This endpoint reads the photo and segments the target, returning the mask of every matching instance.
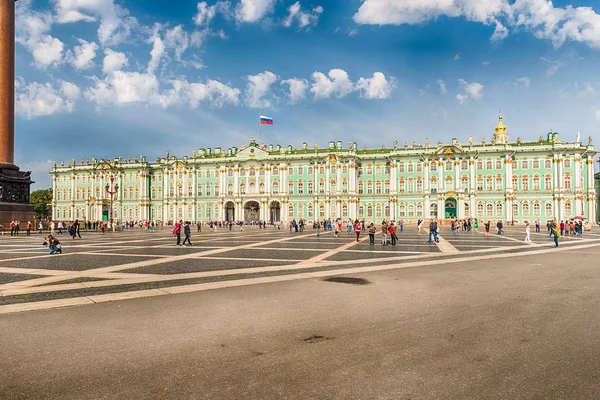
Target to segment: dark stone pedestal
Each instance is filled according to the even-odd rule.
[[[12,164],[0,164],[0,229],[9,229],[9,225],[11,221],[20,221],[23,231],[28,220],[34,223],[35,230],[35,220],[34,209],[30,202],[30,186],[33,182],[30,178],[30,172],[20,171],[18,167]]]

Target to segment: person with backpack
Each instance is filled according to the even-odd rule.
[[[180,220],[180,221],[176,223],[174,227],[172,232],[173,236],[175,236],[177,240],[176,241],[176,246],[184,246],[182,245],[181,244],[181,236],[182,220]]]
[[[501,235],[503,231],[503,225],[502,221],[498,221],[497,223],[497,227],[498,235]]]
[[[490,226],[491,225],[490,221],[486,221],[488,222],[485,222],[485,236],[489,236]]]
[[[437,244],[439,241],[439,239],[437,235],[438,226],[436,221],[435,220],[431,220],[429,227],[430,232],[429,233],[429,238],[428,243],[432,243],[434,240]]]
[[[362,227],[358,220],[356,220],[354,226],[354,230],[356,234],[356,241],[359,242],[359,237],[362,230]]]

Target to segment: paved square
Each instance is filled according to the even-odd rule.
[[[332,232],[323,232],[317,237],[316,231],[292,232],[271,227],[265,230],[249,226],[242,233],[238,228],[213,231],[206,229],[192,235],[193,246],[177,247],[168,227],[154,232],[137,228],[114,233],[82,232],[83,239],[72,239],[66,235],[58,235],[63,245],[63,255],[49,255],[47,248],[42,246],[43,235],[10,237],[6,235],[0,237],[0,313],[30,309],[51,307],[49,300],[73,299],[73,304],[94,303],[100,294],[107,300],[167,294],[190,290],[198,290],[247,284],[358,272],[369,270],[412,267],[434,263],[458,262],[474,257],[490,258],[533,253],[554,249],[554,244],[546,232],[532,233],[532,243],[524,243],[524,227],[507,227],[503,236],[492,233],[486,237],[483,231],[460,232],[457,236],[447,227],[442,227],[439,244],[427,243],[428,235],[426,231],[419,236],[415,227],[408,227],[398,234],[399,240],[396,246],[383,246],[378,232],[373,246],[369,244],[368,235],[362,234],[358,243],[354,234],[343,232],[336,238]],[[600,244],[600,236],[596,230],[580,236],[561,237],[561,248]]]

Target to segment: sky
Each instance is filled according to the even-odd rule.
[[[472,136],[475,141],[490,140],[501,109],[511,139],[534,140],[552,130],[564,141],[574,142],[579,131],[584,141],[595,135],[600,123],[600,0],[490,0],[232,0],[228,1],[164,0],[21,0],[16,3],[16,103],[15,162],[24,170],[31,170],[35,189],[51,187],[49,172],[54,162],[84,159],[145,156],[152,161],[168,152],[176,157],[191,156],[194,149],[240,147],[258,134],[259,114],[274,118],[274,125],[261,129],[264,143],[299,146],[304,142],[326,146],[329,141],[357,142],[360,148],[410,142],[449,143],[453,137],[464,143]]]

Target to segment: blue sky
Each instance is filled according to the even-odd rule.
[[[143,154],[152,160],[168,151],[177,156],[191,155],[194,148],[240,146],[257,134],[259,112],[274,118],[275,124],[262,129],[265,143],[300,146],[304,141],[324,146],[331,140],[354,141],[372,147],[428,138],[430,142],[491,138],[501,108],[511,137],[534,140],[551,130],[559,132],[564,141],[574,141],[578,131],[584,139],[595,134],[600,122],[600,79],[597,74],[600,58],[600,0],[487,0],[240,0],[199,2],[195,0],[18,0],[17,6],[16,86],[16,164],[32,172],[37,188],[48,187],[52,160],[139,156]]]

